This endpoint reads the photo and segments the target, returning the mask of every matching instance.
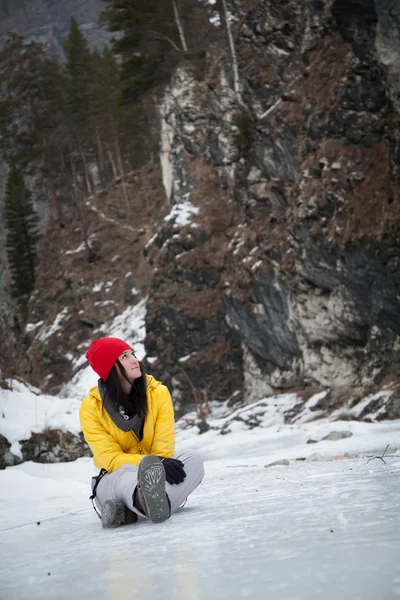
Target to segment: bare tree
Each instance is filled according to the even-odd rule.
[[[109,115],[113,133],[114,137],[115,149],[119,168],[121,179],[122,184],[122,188],[126,206],[128,219],[130,216],[130,202],[126,183],[124,166],[120,143],[119,138],[117,125],[114,113],[110,104],[109,109]]]
[[[183,51],[187,53],[188,49],[184,33],[184,31],[179,11],[178,5],[176,0],[172,0],[173,7],[175,18],[176,23],[178,30],[182,46]]]
[[[198,418],[201,420],[205,420],[207,416],[211,415],[211,410],[209,405],[210,387],[211,384],[201,390],[196,387],[191,379],[185,370],[181,367],[178,368],[182,373],[189,385],[192,391],[193,397],[194,408]]]
[[[232,33],[231,24],[229,18],[229,14],[226,0],[219,0],[221,8],[220,13],[222,12],[223,19],[227,33],[232,63],[233,74],[234,78],[234,90],[236,94],[238,102],[241,106],[245,107],[244,103],[242,99],[241,90],[239,70],[236,50]]]

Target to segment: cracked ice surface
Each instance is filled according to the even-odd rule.
[[[400,459],[387,458],[387,466],[378,460],[357,459],[338,461],[303,462],[286,467],[264,468],[265,456],[238,461],[232,456],[206,462],[206,479],[190,498],[185,508],[159,526],[144,522],[111,530],[102,530],[98,519],[88,504],[88,480],[92,472],[91,459],[81,459],[73,463],[54,465],[23,464],[0,473],[0,598],[11,600],[95,599],[100,600],[202,600],[250,598],[254,600],[337,600],[387,600],[400,596],[400,526],[399,493]]]

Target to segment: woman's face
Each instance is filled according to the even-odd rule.
[[[141,371],[139,362],[135,355],[133,350],[129,349],[124,351],[118,358],[118,359],[125,370],[126,376],[132,384],[137,378],[141,377]],[[121,373],[120,372],[120,376],[124,380]],[[118,363],[117,368],[118,370]]]

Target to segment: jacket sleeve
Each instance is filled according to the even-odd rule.
[[[169,458],[174,456],[175,444],[175,428],[174,411],[171,397],[167,387],[163,385],[156,389],[157,397],[157,403],[158,407],[157,416],[155,422],[155,430],[151,449],[151,453],[161,457],[165,457]]]
[[[111,434],[105,429],[94,409],[92,408],[88,399],[84,399],[80,409],[80,422],[84,437],[91,449],[96,460],[101,466],[109,472],[113,472],[125,464],[132,464],[137,466],[140,462],[143,456],[139,454],[134,454],[124,453],[121,447]]]

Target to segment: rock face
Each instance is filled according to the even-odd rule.
[[[51,231],[42,242],[37,288],[30,304],[31,329],[27,332],[30,373],[25,374],[36,385],[53,394],[74,374],[72,366],[87,349],[89,339],[118,314],[148,295],[146,325],[147,369],[170,387],[178,415],[195,408],[199,422],[204,423],[211,400],[250,403],[278,391],[330,388],[329,394],[312,410],[326,414],[385,388],[385,397],[368,412],[378,411],[381,419],[398,413],[396,395],[389,403],[388,396],[399,391],[400,341],[400,127],[398,58],[400,19],[397,0],[258,0],[232,25],[241,83],[240,95],[235,92],[232,64],[224,32],[216,36],[203,65],[188,58],[172,75],[161,106],[161,173],[157,164],[127,178],[133,215],[124,214],[122,192],[117,184],[88,202],[82,211],[97,259],[88,262],[73,217],[63,231]]]
[[[200,211],[186,227],[178,227],[173,219],[164,224],[148,249],[148,258],[155,269],[148,305],[146,345],[153,373],[171,386],[178,410],[183,411],[194,404],[200,413],[206,409],[208,399],[221,397],[250,402],[272,391],[301,386],[320,386],[369,389],[395,372],[400,362],[400,313],[399,82],[398,65],[400,14],[395,0],[278,1],[264,0],[244,15],[238,34],[237,49],[242,85],[242,105],[233,91],[233,74],[228,60],[211,51],[204,80],[199,81],[189,66],[181,67],[168,85],[162,107],[162,162],[165,187],[170,206],[190,204]]]
[[[379,61],[386,67],[389,86],[389,92],[391,100],[398,114],[400,114],[400,15],[400,4],[395,0],[379,0],[375,2],[378,19],[376,45]]]
[[[0,386],[4,379],[11,376],[9,361],[12,352],[11,350],[14,336],[13,332],[12,313],[10,294],[7,278],[6,256],[5,249],[4,217],[2,207],[2,199],[4,195],[7,177],[7,170],[5,165],[0,162]]]

